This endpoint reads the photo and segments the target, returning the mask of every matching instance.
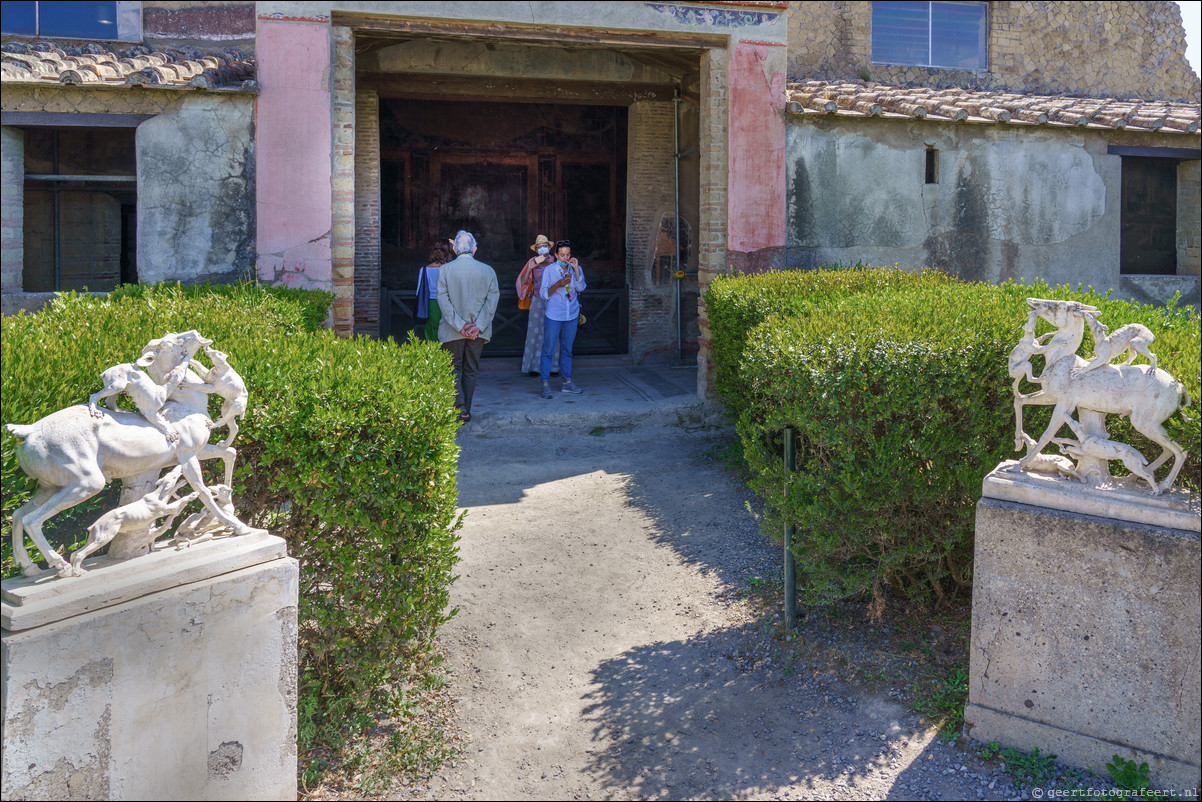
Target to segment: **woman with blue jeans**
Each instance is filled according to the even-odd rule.
[[[544,334],[540,365],[543,398],[553,397],[549,379],[555,345],[558,341],[560,348],[560,372],[563,383],[561,393],[576,394],[583,392],[572,381],[572,350],[577,330],[580,308],[578,293],[587,288],[580,265],[571,257],[571,243],[567,240],[556,241],[556,261],[544,268],[539,293],[540,297],[546,301],[544,316]]]

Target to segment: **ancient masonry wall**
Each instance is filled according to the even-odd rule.
[[[632,104],[629,111],[627,210],[627,274],[630,290],[630,353],[637,363],[649,350],[675,337],[676,311],[674,301],[674,288],[670,282],[657,286],[652,278],[655,243],[661,219],[665,213],[671,215],[674,209],[673,174],[673,103],[644,101]]]
[[[1185,35],[1178,4],[1161,0],[1140,3],[1092,1],[1053,4],[1039,0],[989,3],[989,71],[984,72],[873,64],[871,58],[871,1],[843,0],[834,2],[791,2],[788,23],[788,72],[790,80],[821,79],[867,79],[884,83],[927,85],[946,83],[969,87],[1036,93],[1077,93],[1199,102],[1200,84],[1185,59]]]
[[[698,237],[698,294],[702,297],[713,278],[727,273],[727,139],[729,79],[729,57],[727,51],[710,49],[703,58],[700,81],[701,108],[700,133],[700,219]],[[711,332],[704,301],[698,300],[699,347],[698,364],[698,393],[704,397],[713,397],[713,377]]]
[[[354,330],[356,334],[376,336],[379,332],[380,286],[381,282],[380,207],[379,98],[375,91],[361,91],[356,94],[355,133],[355,203]]]
[[[22,129],[6,126],[0,129],[0,186],[2,193],[0,204],[0,293],[20,293],[23,288],[23,229],[24,139]]]
[[[1179,161],[1177,172],[1177,275],[1202,275],[1202,206],[1198,200],[1202,193],[1202,161],[1196,159]]]
[[[355,313],[355,110],[355,85],[353,35],[350,28],[335,26],[331,28],[333,50],[332,115],[332,218],[331,237],[332,281],[335,298],[333,309],[333,328],[339,336],[349,337],[353,334]]]

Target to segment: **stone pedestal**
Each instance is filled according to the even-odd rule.
[[[1022,750],[1056,754],[1061,761],[1106,775],[1105,764],[1116,755],[1149,764],[1154,785],[1164,788],[1197,788],[1200,775],[1202,701],[1200,588],[1202,579],[1197,515],[1176,519],[1193,525],[1183,529],[1151,525],[987,497],[1014,493],[1010,477],[996,478],[997,471],[985,480],[985,496],[977,506],[969,699],[965,712],[965,733],[972,738]],[[1113,500],[1113,494],[1080,488],[1079,497],[1097,493],[1099,505]],[[1172,513],[1161,500],[1158,515]]]
[[[281,539],[263,534],[201,543],[179,552],[169,548],[122,563],[86,560],[87,575],[77,578],[44,577],[3,582],[3,783],[5,799],[296,799],[296,704],[298,568]]]

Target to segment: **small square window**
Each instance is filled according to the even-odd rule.
[[[987,26],[989,5],[984,2],[920,2],[913,0],[875,0],[872,4],[872,59],[874,63],[922,66],[953,69],[986,70],[988,66]]]

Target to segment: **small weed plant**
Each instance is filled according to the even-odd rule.
[[[912,689],[912,710],[928,717],[938,726],[941,738],[953,743],[958,738],[964,722],[963,713],[968,695],[968,679],[969,673],[967,664],[958,661],[942,678],[916,683]]]
[[[1030,788],[1047,786],[1056,773],[1056,754],[1040,754],[1039,748],[1035,746],[1029,754],[1009,747],[1002,752],[1001,756],[1012,779],[1019,788]]]
[[[1133,796],[1141,796],[1152,787],[1149,775],[1149,765],[1145,762],[1137,764],[1135,760],[1128,760],[1115,754],[1112,761],[1105,765],[1111,779],[1118,788],[1133,792]]]

